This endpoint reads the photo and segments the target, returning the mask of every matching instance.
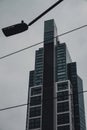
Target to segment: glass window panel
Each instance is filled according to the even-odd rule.
[[[59,70],[60,69],[66,68],[66,66],[57,66]]]
[[[57,123],[58,125],[65,124],[69,123],[69,113],[64,113],[66,114],[61,114],[57,115]]]
[[[61,126],[57,127],[57,130],[70,130],[70,126],[68,125],[64,125],[66,126]]]
[[[30,108],[30,117],[40,116],[41,114],[41,107],[34,107]]]
[[[36,97],[31,97],[30,102],[30,106],[39,105],[41,104],[41,96],[34,96]]]
[[[58,90],[63,90],[68,89],[68,83],[66,82],[62,83],[57,84],[57,90],[60,91]]]
[[[53,39],[54,35],[54,32],[52,31],[48,32],[45,32],[45,41],[46,43],[51,42],[55,39]]]
[[[60,51],[60,53],[58,50],[57,54],[65,54],[64,51]]]
[[[41,128],[40,127],[40,118],[36,118],[34,119],[30,119],[29,122],[29,129]]]
[[[57,73],[66,72],[66,70],[64,69],[59,69],[57,72]]]
[[[58,66],[66,66],[66,63],[64,62],[62,63],[58,63]]]
[[[68,91],[64,91],[62,92],[58,92],[57,95],[57,101],[69,100],[67,99],[69,98]]]
[[[36,88],[32,88],[31,91],[31,95],[34,95],[41,94],[41,87],[34,87]]]
[[[58,79],[61,79],[59,78],[64,79],[66,78],[66,75],[58,75]],[[58,74],[58,73],[57,72],[57,74]]]
[[[67,79],[66,78],[58,78],[58,81],[62,81]]]
[[[67,73],[64,72],[59,72],[58,75],[63,75]]]
[[[57,113],[62,112],[69,111],[69,102],[64,102],[60,103],[57,103]]]

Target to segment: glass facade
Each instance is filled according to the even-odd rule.
[[[34,81],[34,85],[38,85],[42,84],[43,78],[43,48],[41,48],[37,51],[36,51],[35,64],[35,70]]]
[[[66,46],[63,42],[63,44],[58,44],[60,45],[56,46],[56,81],[60,81],[65,80],[67,79],[66,68],[66,48],[65,50]]]
[[[31,97],[30,104],[30,106],[40,105],[41,103],[41,96],[34,96],[36,97]]]
[[[69,123],[70,119],[69,121],[69,113],[66,113],[62,114],[58,114],[57,117],[57,124],[60,125],[66,124]]]
[[[50,130],[54,128],[48,128],[48,124],[51,124],[53,125],[52,119],[50,123],[49,119],[52,118],[56,121],[55,128],[53,129],[60,130],[86,130],[85,116],[84,105],[84,100],[83,93],[79,94],[78,93],[82,91],[83,91],[83,86],[81,78],[77,75],[77,72],[76,63],[72,61],[67,48],[66,44],[64,43],[61,44],[58,40],[57,42],[57,38],[53,38],[57,31],[54,22],[54,20],[49,20],[45,22],[44,33],[44,41],[45,45],[51,44],[54,42],[57,44],[53,46],[55,49],[54,53],[53,51],[54,56],[54,60],[50,55],[48,55],[52,58],[46,57],[47,59],[45,62],[49,63],[48,64],[48,71],[50,67],[51,68],[49,61],[55,62],[54,63],[55,66],[52,66],[53,69],[55,69],[55,79],[52,80],[55,80],[55,85],[53,90],[49,89],[50,87],[50,85],[47,85],[46,90],[44,95],[43,92],[43,79],[44,65],[44,56],[45,56],[49,53],[43,54],[48,51],[44,51],[45,47],[37,49],[35,55],[35,69],[32,71],[30,71],[29,84],[28,102],[29,104],[27,108],[27,113],[26,130],[41,130],[43,125],[44,130]],[[42,111],[44,113],[46,118],[45,117],[44,123],[45,125],[41,124],[43,123]],[[52,104],[51,104],[52,103],[45,99],[48,98],[56,102]],[[48,76],[46,76],[45,84],[47,82],[48,84]],[[52,95],[54,92],[54,88],[56,91],[56,95]],[[55,106],[50,107],[49,103],[52,105],[55,104]],[[49,84],[51,83],[51,80],[49,80]],[[54,118],[54,113],[56,113]],[[44,105],[42,105],[43,103],[44,100]],[[47,108],[46,110],[46,106],[47,104]],[[54,111],[54,107],[56,108]],[[52,50],[47,50],[50,51]],[[45,95],[47,96],[42,96]],[[44,98],[45,100],[42,99]],[[52,99],[54,98],[55,100]],[[52,114],[47,114],[50,113]],[[51,92],[52,90],[52,94]]]
[[[34,117],[42,115],[41,114],[41,106],[37,107],[31,107],[30,110],[30,117]]]
[[[29,82],[29,87],[34,86],[34,72],[36,71],[32,70],[34,71],[30,71],[30,75]]]
[[[69,111],[69,102],[67,101],[65,102],[57,103],[57,113],[68,111]]]
[[[61,90],[65,90],[68,89],[68,82],[60,82],[62,83],[58,83],[57,86],[57,91]]]
[[[41,86],[37,87],[35,87],[31,89],[31,96],[41,94]]]
[[[68,91],[61,91],[63,92],[58,92],[57,95],[57,101],[61,101],[68,100],[69,99],[69,95]]]
[[[57,88],[57,129],[61,129],[59,130],[65,129],[72,130],[73,129],[71,124],[73,124],[73,119],[72,114],[73,116],[72,105],[71,94],[72,90],[71,85],[69,80],[65,80],[57,82],[56,86]],[[65,125],[64,127],[62,126]]]
[[[57,127],[57,130],[70,130],[70,125],[65,125]]]
[[[85,116],[84,105],[84,100],[83,93],[79,94],[81,92],[83,92],[83,85],[82,80],[77,74],[76,62],[71,62],[73,63],[70,63],[66,66],[68,66],[68,77],[70,80],[73,86],[72,88],[73,92],[73,99],[74,113],[74,125],[75,129],[84,130],[86,130]]]
[[[34,119],[30,119],[29,122],[29,129],[41,128],[40,127],[40,118],[36,118]]]
[[[40,85],[38,86],[30,86],[29,93],[29,99],[28,97],[29,104],[27,110],[28,108],[27,114],[28,118],[27,116],[27,121],[26,128],[27,130],[31,129],[29,130],[36,129],[40,130],[41,128],[41,120],[42,106],[42,86]]]

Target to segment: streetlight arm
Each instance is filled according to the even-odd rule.
[[[27,25],[26,22],[25,24],[23,20],[21,23],[20,23],[7,27],[3,28],[2,30],[4,34],[6,37],[14,35],[25,31],[28,30],[28,26],[31,26],[33,24],[47,13],[59,4],[64,0],[60,0],[58,1],[51,6],[46,10],[34,19]]]
[[[51,6],[46,10],[37,17],[31,21],[28,25],[29,26],[30,26],[36,22],[36,21],[42,17],[51,10],[63,1],[64,0],[60,0],[58,1]]]

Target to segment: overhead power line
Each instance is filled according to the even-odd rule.
[[[13,55],[24,51],[31,48],[41,44],[44,42],[40,42],[38,43],[37,43],[33,45],[29,46],[19,50],[8,54],[1,57],[0,56],[0,60],[8,57]]]
[[[22,107],[28,105],[26,104],[20,104],[18,105],[12,106],[0,109],[0,111],[3,111],[16,108]]]
[[[12,109],[14,109],[26,106],[30,104],[31,103],[24,103],[26,104],[21,104],[13,106],[2,108],[1,107],[0,112]],[[87,93],[87,89],[86,91],[82,91],[77,93],[78,94],[85,93]],[[69,96],[74,95],[74,94],[69,94]],[[57,97],[52,98],[55,99],[57,99]],[[64,92],[64,91],[63,90],[63,92]],[[63,96],[64,96],[64,95],[63,94]],[[76,94],[75,94],[75,95],[76,95]]]
[[[43,41],[32,45],[19,50],[8,54],[1,57],[0,56],[0,60],[8,57],[16,54],[24,51],[31,48],[41,44],[45,42]],[[60,37],[68,34],[74,32],[83,28],[87,27],[87,25],[82,25],[84,26],[81,26],[77,28],[71,30],[60,34],[55,37]],[[48,40],[50,40],[49,38]]]
[[[73,32],[83,28],[87,27],[87,25],[82,25],[84,26],[81,26],[77,28],[71,30],[58,35],[59,37]]]

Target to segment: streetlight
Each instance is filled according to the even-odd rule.
[[[24,21],[23,21],[20,23],[7,27],[3,28],[2,30],[4,34],[6,37],[20,33],[25,31],[28,30],[28,26],[31,26],[33,24],[47,13],[59,4],[64,0],[60,0],[58,1],[51,6],[46,10],[34,19],[28,24],[24,23]]]
[[[8,27],[2,29],[3,32],[6,37],[20,33],[25,31],[28,30],[28,25],[22,21],[22,22]]]

